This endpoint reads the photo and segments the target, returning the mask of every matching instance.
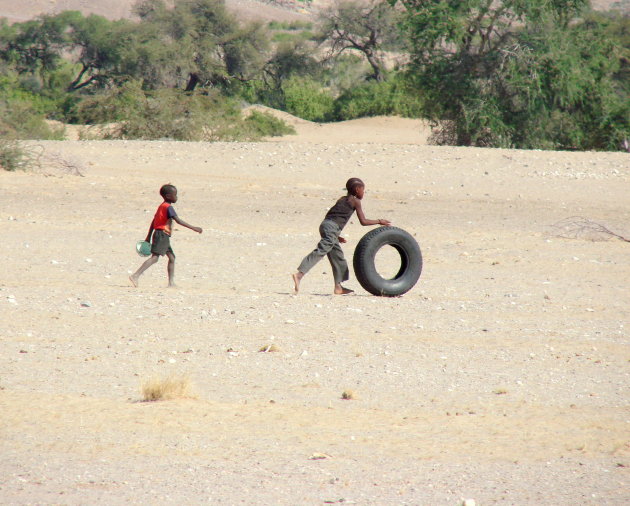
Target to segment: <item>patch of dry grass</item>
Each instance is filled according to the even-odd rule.
[[[190,379],[186,376],[178,376],[172,375],[162,378],[155,377],[144,381],[141,387],[142,396],[144,402],[151,402],[164,400],[183,399],[193,399],[198,398],[193,393]]]
[[[357,397],[354,391],[352,390],[344,390],[341,395],[341,399],[348,400],[353,400],[357,399]]]

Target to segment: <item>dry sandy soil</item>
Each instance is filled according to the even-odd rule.
[[[84,166],[84,176],[65,174],[48,163],[39,173],[0,173],[4,262],[0,281],[0,504],[395,504],[456,505],[469,498],[479,505],[628,505],[628,469],[630,462],[628,392],[630,289],[629,243],[587,235],[562,239],[551,225],[570,216],[583,216],[630,236],[630,156],[626,153],[576,153],[436,147],[427,145],[421,123],[378,118],[330,126],[297,123],[298,135],[263,143],[214,143],[94,141],[41,142],[32,146]],[[350,176],[360,176],[368,183],[364,206],[368,218],[388,218],[415,236],[423,249],[424,269],[418,285],[399,299],[370,296],[351,276],[352,296],[333,296],[330,268],[325,260],[305,277],[300,295],[293,295],[290,274],[317,240],[317,225]],[[126,277],[142,263],[133,247],[145,234],[157,204],[160,184],[174,182],[181,194],[175,207],[184,220],[204,228],[202,236],[181,227],[174,232],[178,288],[167,290],[164,259],[145,274],[134,289]],[[173,374],[189,377],[197,398],[141,403],[140,383]],[[366,229],[354,220],[345,229],[347,258]],[[385,275],[396,260],[383,251],[378,263]],[[355,400],[342,400],[345,390],[354,390]],[[259,352],[274,343],[280,351]]]

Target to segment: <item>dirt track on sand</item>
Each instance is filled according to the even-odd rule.
[[[42,142],[43,149],[85,164],[84,178],[60,173],[0,173],[4,256],[0,284],[0,500],[4,504],[319,504],[343,501],[352,504],[458,504],[465,498],[486,504],[563,504],[620,505],[629,503],[628,386],[629,244],[618,240],[562,239],[550,225],[570,216],[585,216],[629,236],[630,157],[623,153],[568,153],[435,147],[424,145],[417,126],[389,118],[324,128],[262,144],[94,141]],[[332,296],[330,265],[322,261],[304,279],[300,295],[292,296],[290,274],[317,240],[317,225],[350,176],[361,176],[368,185],[364,205],[368,218],[388,218],[417,237],[425,259],[419,284],[402,298],[371,297],[350,277],[354,296]],[[167,290],[164,261],[149,270],[135,290],[126,278],[141,262],[133,247],[145,234],[159,198],[156,190],[167,181],[177,185],[181,196],[175,207],[183,219],[204,229],[202,236],[181,228],[174,232],[178,288]],[[189,375],[198,398],[141,404],[141,381],[170,374]],[[347,258],[366,229],[354,221],[345,228]],[[262,353],[257,350],[273,342],[281,351]],[[356,400],[341,400],[343,390],[354,390]]]

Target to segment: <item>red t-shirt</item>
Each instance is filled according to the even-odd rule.
[[[156,230],[162,230],[169,235],[171,235],[171,226],[173,217],[177,216],[177,214],[172,206],[172,204],[165,201],[158,208],[155,214],[153,221],[153,228]]]

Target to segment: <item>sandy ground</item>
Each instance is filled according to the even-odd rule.
[[[620,505],[629,503],[628,321],[630,313],[630,245],[620,240],[561,239],[550,225],[571,216],[584,216],[630,236],[630,155],[623,153],[570,153],[437,147],[426,145],[420,125],[389,117],[332,126],[300,125],[298,135],[267,143],[207,143],[88,141],[43,142],[33,146],[85,165],[84,178],[49,169],[39,173],[0,173],[3,266],[0,279],[0,504],[393,504],[456,505],[469,498],[479,505]],[[318,224],[351,175],[361,177],[368,183],[364,206],[368,218],[387,218],[414,235],[422,248],[425,268],[418,284],[402,298],[371,297],[350,277],[354,296],[332,296],[331,269],[325,260],[305,277],[300,295],[294,296],[289,275],[316,242]],[[166,289],[165,261],[150,269],[135,290],[126,277],[142,263],[133,247],[145,234],[159,199],[157,189],[166,181],[177,185],[181,196],[175,207],[184,220],[204,228],[202,236],[181,227],[174,232],[178,289]],[[141,402],[140,383],[171,374],[188,375],[198,398],[149,403]],[[347,258],[365,231],[355,220],[345,228]],[[378,264],[386,275],[396,260],[384,252]],[[259,349],[272,343],[281,351],[262,353]],[[340,399],[343,391],[354,390],[355,400]]]

